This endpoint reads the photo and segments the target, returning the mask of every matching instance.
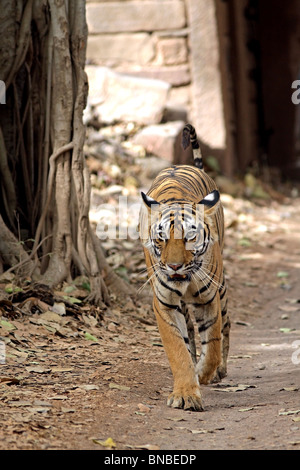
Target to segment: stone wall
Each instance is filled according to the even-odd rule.
[[[169,85],[168,97],[164,117],[165,121],[189,121],[193,123],[203,145],[204,153],[211,153],[211,149],[223,149],[225,145],[225,134],[219,63],[219,56],[215,7],[215,0],[101,0],[95,1],[87,0],[87,21],[89,33],[87,49],[87,60],[89,72],[93,74],[92,65],[108,67],[111,71],[140,78],[155,79],[165,82]],[[157,123],[151,118],[146,124]]]
[[[188,31],[186,7],[185,0],[124,0],[118,1],[100,0],[98,1],[87,1],[87,20],[89,32],[87,55],[88,63],[100,65],[109,67],[116,71],[144,77],[160,79],[170,83],[172,87],[171,96],[176,95],[176,100],[180,103],[187,104],[189,97],[189,86],[191,82],[189,58]]]

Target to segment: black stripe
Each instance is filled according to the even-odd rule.
[[[193,297],[197,297],[200,294],[204,292],[209,288],[213,281],[213,279],[217,271],[218,267],[218,265],[216,265],[216,268],[210,279],[209,283],[205,285],[195,293],[194,292]]]
[[[212,298],[208,301],[204,303],[193,303],[193,306],[196,307],[201,307],[209,304],[212,303],[216,295],[217,291],[216,290]]]
[[[182,294],[179,290],[171,288],[168,284],[167,284],[158,276],[156,272],[155,273],[156,277],[162,286],[175,293],[179,296],[182,296]]]
[[[218,319],[218,315],[216,315],[213,319],[209,320],[208,320],[204,323],[202,325],[198,326],[198,332],[200,333],[206,330],[216,323],[216,322]]]
[[[220,296],[221,301],[224,297],[227,291],[226,288],[226,286],[224,291]],[[225,286],[221,286],[221,288],[219,290],[220,293],[220,290]]]
[[[181,313],[182,313],[182,312],[181,308],[177,305],[174,305],[163,302],[160,298],[156,295],[157,300],[162,304],[168,308],[175,310],[176,310]]]
[[[219,341],[222,339],[218,337],[216,338],[212,338],[207,341],[201,341],[201,345],[205,345],[211,342],[215,341]]]

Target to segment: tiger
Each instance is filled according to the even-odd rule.
[[[202,155],[195,128],[190,124],[185,124],[182,133],[182,145],[184,150],[191,145],[195,165],[174,165],[162,170],[153,181],[148,193],[141,193],[142,198],[139,223],[139,230],[145,258],[148,280],[153,292],[153,308],[163,346],[168,359],[173,377],[173,390],[167,401],[168,406],[187,410],[204,411],[200,385],[219,381],[227,375],[227,362],[229,347],[230,320],[227,311],[227,290],[222,257],[224,242],[224,213],[218,188],[212,178],[204,171]],[[201,350],[197,358],[194,324],[197,328],[200,336]],[[190,314],[190,306],[193,310],[194,316]]]

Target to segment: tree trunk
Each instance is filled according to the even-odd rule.
[[[119,293],[130,293],[130,287],[115,275],[107,264],[98,239],[92,232],[89,221],[90,189],[90,180],[83,153],[85,130],[82,119],[88,91],[88,81],[84,70],[87,36],[84,0],[71,1],[39,0],[18,1],[0,0],[4,34],[0,44],[0,78],[6,85],[6,105],[1,105],[0,126],[0,171],[1,179],[0,222],[0,251],[3,266],[16,266],[21,274],[24,270],[35,277],[40,276],[45,283],[54,286],[78,273],[89,276],[91,289],[88,300],[97,303],[109,303],[108,286]],[[17,252],[8,248],[8,243],[15,244],[20,232],[24,242]],[[6,234],[11,230],[11,238]],[[5,221],[6,229],[2,230]]]

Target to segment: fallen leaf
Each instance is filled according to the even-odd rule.
[[[295,312],[299,310],[300,310],[300,305],[283,305],[278,307],[281,311],[289,312],[292,313],[290,312]]]
[[[148,406],[141,403],[139,403],[138,406],[138,408],[141,412],[148,413],[151,411],[151,408]]]
[[[285,391],[297,391],[300,389],[297,387],[285,387],[281,389],[280,390],[280,391],[284,390]]]
[[[73,368],[71,367],[62,367],[56,366],[52,368],[52,372],[69,372],[73,371]]]
[[[295,328],[280,328],[280,330],[279,328],[280,332],[287,333],[291,333],[289,332],[295,331]]]
[[[70,296],[63,296],[64,299],[73,304],[79,303],[83,303],[82,302],[80,299]]]
[[[8,321],[6,320],[0,320],[0,325],[8,331],[11,331],[16,329],[15,325],[14,325]]]
[[[239,384],[233,386],[231,385],[223,387],[219,385],[219,386],[216,387],[215,390],[220,391],[231,392],[235,392],[247,390],[249,388],[256,388],[256,386],[254,385]]]
[[[87,332],[84,333],[85,339],[96,342],[100,341],[97,339],[99,338],[97,338],[89,333]]]
[[[130,389],[130,387],[122,385],[119,385],[115,383],[110,383],[109,386],[109,388],[113,389],[117,389],[125,391],[129,391]]]
[[[230,359],[240,359],[247,358],[252,359],[252,356],[250,355],[245,354],[247,355],[230,355]]]
[[[23,289],[19,287],[15,286],[12,284],[8,284],[5,288],[5,292],[10,294],[13,293],[23,292]]]
[[[167,417],[169,418],[165,418],[167,419],[175,422],[186,421],[186,419],[182,418],[177,418]]]
[[[14,384],[18,384],[20,383],[19,379],[18,379],[14,377],[0,377],[0,383],[6,383],[8,385]]]
[[[80,388],[80,389],[88,391],[93,390],[99,390],[99,387],[96,385],[91,384],[87,384],[85,385],[79,385],[78,388]]]
[[[155,450],[160,450],[160,447],[156,445],[150,444],[146,444],[144,445],[143,445],[133,446],[138,449]]]
[[[279,411],[279,415],[282,416],[284,416],[296,414],[300,413],[300,409],[296,410],[291,410],[287,411],[283,410]]]
[[[278,271],[277,273],[277,277],[280,278],[285,278],[289,276],[289,273],[285,271]]]
[[[40,319],[52,322],[60,323],[62,319],[61,315],[52,311],[47,311],[43,313],[39,316]]]
[[[66,308],[64,303],[62,302],[55,302],[52,307],[49,307],[49,310],[56,313],[60,315],[65,315],[66,313]]]
[[[191,433],[194,434],[201,434],[214,433],[214,431],[212,430],[198,429],[200,430],[191,430]]]
[[[32,367],[26,367],[26,370],[29,372],[37,373],[42,374],[46,374],[51,372],[51,368],[44,368],[40,366],[34,366]]]
[[[106,441],[101,441],[97,439],[93,439],[93,442],[102,446],[105,447],[112,449],[112,448],[116,448],[116,444],[111,437],[110,437],[105,440]]]
[[[300,441],[290,441],[290,444],[293,445],[300,445]]]

